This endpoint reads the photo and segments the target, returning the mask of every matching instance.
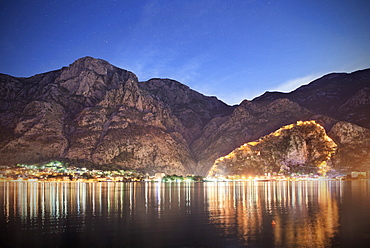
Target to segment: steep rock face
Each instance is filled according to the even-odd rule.
[[[40,100],[39,97],[40,94],[50,81],[54,80],[60,75],[60,71],[56,71],[38,75],[28,78],[15,78],[4,74],[0,74],[0,126],[14,128],[16,124],[18,117],[22,115],[23,109],[32,101],[36,100]]]
[[[86,107],[90,107],[93,106],[102,100],[107,92],[113,89],[117,89],[121,84],[125,84],[127,81],[132,80],[137,82],[137,78],[135,74],[113,66],[105,61],[89,57],[85,57],[76,61],[68,67],[61,69],[61,75],[53,82],[49,83],[45,89],[39,94],[41,99],[45,101],[54,101],[65,107],[68,114],[72,117]]]
[[[370,128],[370,100],[370,93],[369,89],[370,85],[370,69],[368,69],[346,74],[348,73],[334,73],[326,75],[289,93],[267,92],[261,96],[254,99],[255,102],[264,101],[271,101],[282,98],[287,98],[316,113],[329,116],[336,119],[354,123],[363,127]]]
[[[346,172],[350,172],[351,170],[366,171],[370,171],[370,130],[351,123],[345,122],[339,122],[329,131],[329,136],[336,142],[338,146],[338,150],[332,160],[334,165],[336,169],[340,170],[344,170]]]
[[[61,106],[57,104],[53,104],[39,101],[31,101],[23,110],[22,116],[18,121],[15,127],[12,131],[12,135],[8,137],[7,142],[2,142],[1,153],[1,162],[6,164],[19,163],[30,163],[49,160],[56,157],[60,157],[68,145],[68,141],[64,134],[64,125],[63,120],[65,116],[65,112]]]
[[[112,89],[117,88],[119,84],[126,81],[130,78],[137,81],[136,76],[132,73],[122,69],[115,67],[104,61],[95,59],[90,57],[86,57],[78,60],[69,66],[56,71],[36,75],[29,78],[16,78],[6,75],[0,74],[0,115],[1,125],[8,127],[14,128],[17,122],[17,117],[22,116],[22,112],[28,103],[33,101],[48,102],[53,104],[55,103],[62,106],[70,119],[77,113],[86,107],[92,106],[101,100],[104,96],[106,91]]]
[[[73,132],[70,148],[66,156],[71,159],[83,159],[101,165],[129,169],[136,169],[153,174],[158,171],[167,173],[186,174],[194,170],[195,162],[184,137],[189,136],[188,132],[165,105],[138,88],[137,82],[129,80],[118,89],[109,91],[103,100],[94,107],[84,109],[77,117],[73,125]]]
[[[338,116],[343,116],[346,121],[349,122],[356,123],[366,128],[370,128],[369,120],[370,110],[370,79],[369,81],[369,87],[365,87],[359,90],[344,103],[338,110]]]
[[[295,124],[287,125],[272,133],[263,137],[257,141],[247,143],[236,149],[227,155],[216,160],[215,163],[209,173],[210,176],[221,175],[260,175],[264,173],[275,172],[297,172],[314,173],[320,170],[321,173],[327,172],[326,163],[335,151],[337,146],[326,134],[325,129],[314,121],[309,121],[301,122]]]
[[[189,138],[190,142],[197,138],[201,133],[204,126],[213,118],[217,116],[229,115],[232,111],[234,107],[229,106],[219,100],[215,97],[211,97],[205,96],[176,81],[167,79],[152,79],[150,80],[139,84],[139,87],[145,90],[162,101],[164,103],[170,107],[173,113],[190,132],[191,136]]]

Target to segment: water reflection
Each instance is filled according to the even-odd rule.
[[[338,182],[323,181],[319,182],[301,182],[252,182],[228,183],[216,183],[208,188],[208,197],[210,217],[212,223],[216,224],[225,231],[225,235],[229,235],[233,230],[237,230],[237,235],[243,239],[245,244],[256,243],[264,243],[263,239],[274,239],[274,246],[326,247],[330,246],[332,239],[338,230],[339,222],[339,211],[337,199],[340,199],[341,189],[340,185],[332,188],[330,184],[338,184]]]
[[[161,183],[113,183],[53,182],[0,182],[1,195],[0,202],[2,209],[0,216],[0,227],[12,225],[19,231],[41,230],[43,234],[62,234],[67,232],[86,233],[94,229],[92,235],[98,235],[107,231],[119,232],[127,228],[131,232],[154,232],[156,227],[174,225],[181,215],[186,216],[192,213],[191,208],[198,205],[192,199],[194,192],[194,184],[188,183],[165,184]],[[101,237],[97,237],[98,241],[104,243]],[[165,217],[166,222],[159,222]]]
[[[369,199],[370,193],[369,183],[357,184],[349,184],[343,189],[343,182],[324,181],[312,182],[293,182],[175,183],[90,183],[76,182],[72,183],[50,182],[0,182],[1,198],[0,228],[5,231],[0,241],[16,246],[26,246],[30,240],[44,246],[65,246],[71,245],[88,246],[120,246],[124,243],[131,247],[160,246],[211,246],[218,247],[231,246],[236,247],[240,245],[288,247],[330,247],[337,241],[340,230],[340,206],[347,210],[348,198],[354,202],[358,199]],[[370,202],[366,202],[364,209],[370,207]],[[359,212],[366,217],[370,214]],[[223,240],[230,243],[219,243]],[[352,230],[343,229],[348,233]],[[24,239],[19,239],[21,234]]]

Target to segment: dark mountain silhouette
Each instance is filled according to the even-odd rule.
[[[297,103],[303,107],[308,109],[316,113],[328,116],[339,120],[351,122],[370,129],[369,115],[370,117],[370,69],[367,69],[347,74],[348,73],[333,73],[322,77],[289,93],[271,92],[267,92],[253,100],[254,102],[267,101],[272,101],[278,99],[285,98]]]

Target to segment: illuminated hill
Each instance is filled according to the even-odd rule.
[[[226,175],[242,175],[246,176],[251,175],[260,175],[266,173],[276,172],[297,173],[319,173],[324,174],[329,170],[327,162],[335,151],[337,146],[333,140],[327,136],[325,129],[314,121],[300,121],[295,124],[285,126],[270,134],[263,137],[256,141],[247,143],[236,149],[227,155],[216,160],[214,165],[210,171],[208,176]]]

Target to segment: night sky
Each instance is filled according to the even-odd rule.
[[[268,90],[290,91],[325,74],[333,72],[349,72],[370,67],[370,0],[277,0],[273,1],[251,0],[149,0],[115,1],[111,0],[69,1],[49,1],[14,0],[0,2],[0,72],[14,76],[26,77],[67,66],[80,57],[89,56],[103,59],[118,67],[132,71],[143,81],[155,77],[175,79],[206,95],[213,95],[229,104],[238,104],[244,99],[252,99]]]

